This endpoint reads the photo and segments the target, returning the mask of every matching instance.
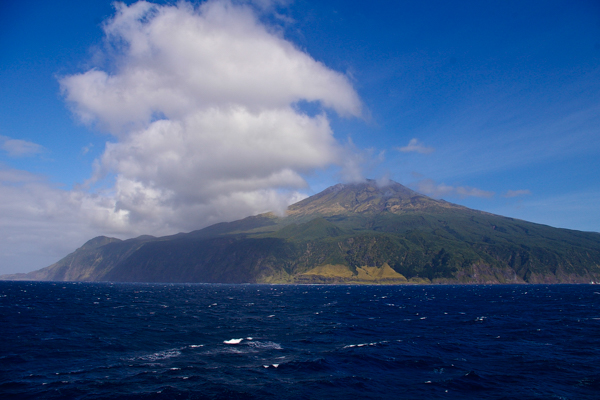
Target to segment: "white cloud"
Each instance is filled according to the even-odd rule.
[[[529,190],[509,190],[502,196],[508,198],[523,196],[527,195],[531,195],[531,191]]]
[[[345,75],[329,69],[284,39],[280,33],[259,22],[252,7],[224,1],[207,1],[196,8],[183,1],[171,6],[161,6],[141,1],[129,6],[117,2],[115,16],[104,24],[107,48],[103,57],[110,59],[112,67],[64,77],[60,81],[64,96],[80,120],[110,133],[117,141],[107,143],[104,153],[95,163],[95,172],[85,187],[113,178],[114,182],[110,190],[92,195],[78,194],[81,210],[107,230],[134,233],[164,234],[195,229],[214,223],[272,210],[283,211],[288,204],[303,197],[298,191],[307,186],[302,175],[337,164],[348,174],[358,176],[360,172],[347,147],[335,141],[326,112],[330,110],[344,116],[362,116],[361,101]],[[303,101],[317,103],[323,109],[314,116],[303,114],[295,104]]]
[[[441,183],[439,184],[430,179],[424,179],[413,185],[418,192],[429,196],[438,198],[445,197],[458,197],[462,198],[469,197],[479,197],[488,198],[493,197],[494,193],[492,192],[470,187],[462,186],[452,186]]]
[[[427,147],[422,144],[418,139],[414,138],[409,141],[409,142],[407,146],[402,147],[398,147],[396,148],[398,151],[407,153],[408,152],[414,152],[422,154],[429,154],[435,151],[436,150],[432,147]]]
[[[201,109],[235,105],[244,107],[253,112],[269,109],[285,108],[300,100],[317,101],[343,115],[361,115],[361,105],[357,95],[344,75],[329,69],[259,23],[249,7],[236,6],[227,1],[209,1],[196,8],[182,2],[174,6],[160,6],[145,2],[138,2],[128,7],[118,3],[116,16],[103,27],[109,44],[118,49],[117,71],[113,74],[96,69],[62,79],[61,84],[67,99],[82,120],[89,123],[94,122],[114,133],[128,132],[131,127],[143,127],[157,115],[163,115],[169,119],[180,119]]]
[[[38,144],[24,140],[16,139],[0,135],[0,147],[7,152],[10,157],[26,157],[31,156],[42,153],[44,151],[44,147]]]

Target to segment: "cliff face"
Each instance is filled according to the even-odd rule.
[[[147,282],[300,283],[570,283],[600,281],[600,234],[554,228],[477,211],[422,195],[394,182],[382,188],[372,181],[357,184],[339,184],[290,206],[286,217],[264,214],[228,223],[217,224],[198,231],[161,238],[146,236],[125,241],[103,237],[93,239],[55,264],[41,270],[12,278],[43,280]]]

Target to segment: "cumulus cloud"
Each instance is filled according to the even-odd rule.
[[[207,1],[196,7],[184,2],[163,6],[141,1],[129,6],[117,2],[115,16],[103,25],[107,46],[105,56],[113,62],[104,70],[97,68],[62,78],[60,82],[65,98],[79,120],[112,134],[116,141],[107,143],[104,153],[95,163],[95,171],[86,187],[114,176],[114,187],[87,200],[89,208],[99,207],[101,215],[112,228],[153,234],[195,229],[216,222],[240,218],[250,214],[273,210],[282,212],[288,204],[302,197],[298,190],[307,186],[302,174],[337,164],[348,174],[358,176],[345,148],[335,140],[326,113],[332,111],[344,116],[362,116],[361,102],[346,76],[330,69],[284,39],[281,34],[260,22],[251,7],[224,1]],[[319,104],[321,111],[312,116],[302,113],[297,106],[301,101]]]
[[[82,120],[89,123],[96,123],[114,133],[127,132],[133,127],[143,127],[157,115],[163,115],[168,119],[179,119],[206,108],[235,105],[242,106],[253,112],[269,109],[283,109],[300,100],[318,101],[344,115],[359,115],[361,106],[357,95],[344,75],[329,69],[278,35],[259,23],[250,8],[234,5],[226,1],[210,1],[196,8],[182,1],[175,6],[160,6],[142,1],[129,6],[117,2],[117,15],[103,26],[109,45],[119,51],[115,74],[95,69],[62,79],[61,83],[67,99]]]
[[[38,144],[24,140],[16,139],[0,135],[0,146],[3,150],[7,152],[10,157],[26,157],[31,156],[42,153],[44,149],[44,147]]]
[[[432,147],[428,147],[426,146],[417,139],[413,137],[409,142],[407,146],[402,147],[398,147],[396,148],[398,151],[407,153],[410,152],[415,152],[421,154],[429,154],[435,151],[436,150]]]
[[[503,196],[503,197],[510,198],[528,195],[531,195],[531,191],[529,190],[508,190]]]
[[[418,182],[414,185],[418,192],[437,198],[446,197],[458,197],[462,198],[469,197],[476,197],[489,198],[493,196],[493,192],[483,190],[471,187],[461,186],[452,186],[441,183],[437,183],[430,179],[425,179]]]

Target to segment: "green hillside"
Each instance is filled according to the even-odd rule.
[[[139,282],[306,283],[538,283],[583,283],[600,280],[600,234],[555,228],[473,210],[441,200],[432,199],[393,182],[381,188],[373,180],[357,184],[340,184],[290,206],[286,217],[265,214],[227,223],[221,223],[193,232],[160,238],[146,236],[125,241],[102,237],[93,239],[77,250],[51,266],[14,279]]]

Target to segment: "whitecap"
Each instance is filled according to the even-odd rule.
[[[381,343],[386,343],[389,341],[384,341],[380,342],[365,343],[357,344],[353,344],[344,346],[344,348],[362,347],[371,346],[376,346]]]
[[[240,339],[234,339],[226,340],[222,343],[229,344],[240,344],[238,343],[242,342],[243,338],[238,338]]]
[[[269,368],[271,367],[278,368],[280,364],[272,364],[270,365],[263,365],[264,368]]]
[[[167,359],[170,358],[179,356],[182,353],[178,350],[164,350],[166,351],[162,351],[143,356],[137,357],[138,360],[145,361],[150,361],[150,362]]]
[[[248,344],[251,347],[259,349],[266,349],[281,350],[282,348],[280,344],[271,341],[267,341],[263,342],[258,341],[256,342],[252,342]]]

